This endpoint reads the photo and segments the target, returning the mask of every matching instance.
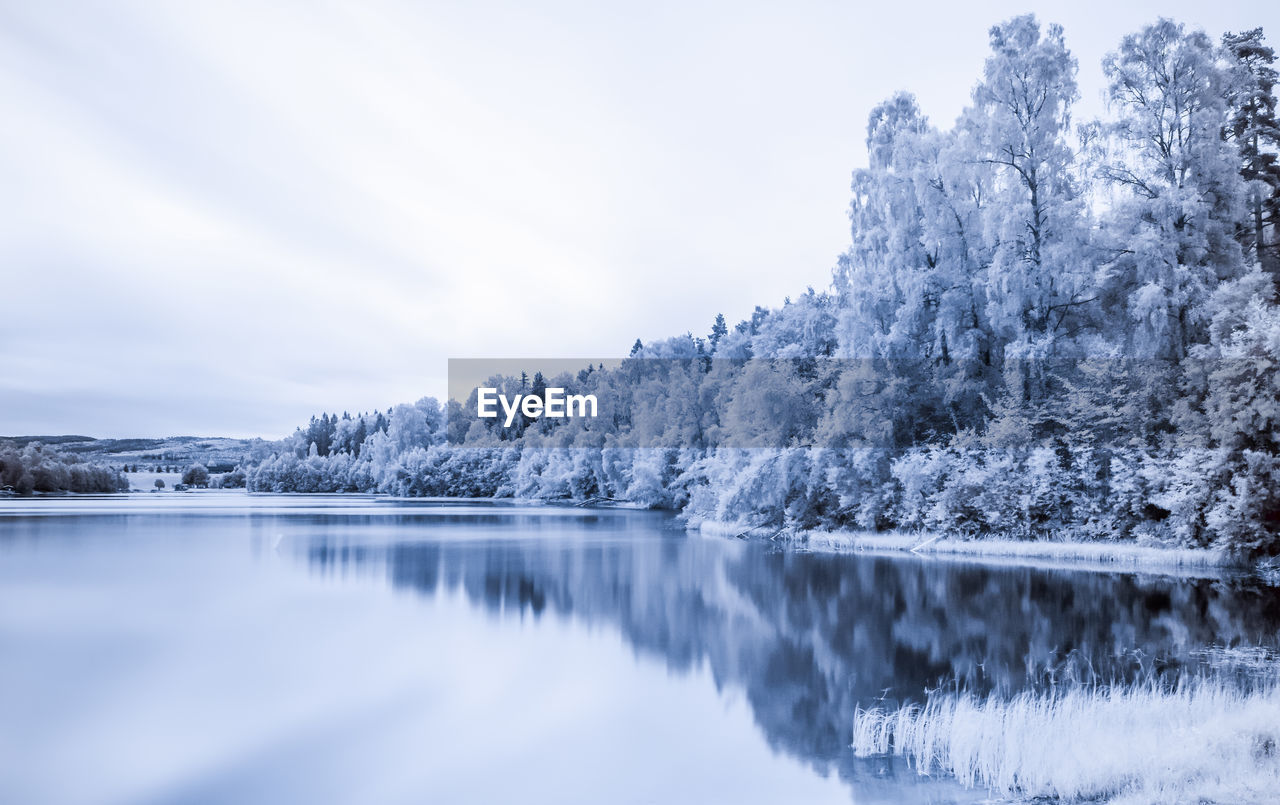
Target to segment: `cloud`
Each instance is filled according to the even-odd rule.
[[[0,327],[0,433],[90,431],[98,435],[282,434],[317,410],[379,408],[426,394],[443,395],[447,357],[624,355],[634,339],[706,331],[718,311],[735,320],[811,285],[823,287],[847,236],[848,174],[862,157],[864,115],[877,100],[902,87],[913,88],[935,121],[956,116],[981,65],[987,25],[1020,9],[1010,2],[981,9],[860,8],[854,4],[805,3],[782,14],[775,6],[746,4],[358,3],[32,3],[0,2],[0,176],[0,280],[7,303]],[[1084,7],[1059,15],[1086,68],[1125,31],[1155,13],[1125,8],[1135,23],[1100,28]],[[1219,27],[1267,24],[1276,12],[1197,11]]]

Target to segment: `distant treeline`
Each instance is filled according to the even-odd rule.
[[[114,468],[103,464],[85,462],[82,458],[35,442],[19,446],[9,442],[0,442],[0,489],[21,495],[37,493],[111,493],[128,491],[128,483],[124,475]]]
[[[897,94],[872,110],[867,129],[868,167],[853,174],[850,247],[838,260],[829,291],[810,291],[731,327],[719,316],[706,337],[683,336],[632,348],[635,359],[678,359],[659,385],[649,388],[637,361],[556,378],[498,378],[495,385],[595,393],[607,418],[610,399],[628,398],[627,419],[596,430],[588,419],[520,421],[514,431],[470,432],[478,423],[429,399],[373,415],[322,417],[286,441],[283,451],[247,471],[248,488],[265,491],[377,491],[406,495],[502,495],[559,500],[610,498],[684,510],[687,516],[778,528],[930,529],[1021,538],[1073,537],[1219,546],[1249,556],[1280,554],[1280,323],[1275,280],[1280,267],[1280,127],[1276,115],[1274,54],[1259,29],[1213,38],[1163,19],[1129,36],[1104,61],[1110,117],[1074,123],[1077,66],[1060,29],[1024,15],[991,28],[991,50],[969,106],[948,130],[930,124],[910,94]],[[767,358],[792,360],[791,369],[724,376],[715,363]],[[704,437],[715,429],[736,429],[769,448],[727,449]],[[1087,368],[1093,358],[1148,367],[1124,380]],[[628,434],[629,442],[610,442],[608,432]]]

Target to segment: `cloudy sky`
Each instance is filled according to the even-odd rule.
[[[847,240],[848,173],[864,162],[863,127],[869,108],[896,89],[912,89],[933,121],[948,123],[959,113],[980,70],[990,24],[1028,9],[1062,25],[1081,63],[1082,115],[1101,111],[1099,59],[1125,34],[1162,13],[1218,33],[1258,25],[1280,33],[1280,4],[1269,2],[884,3],[514,2],[0,2],[0,434],[281,436],[319,410],[364,410],[444,392],[447,358],[621,356],[635,339],[707,331],[717,311],[736,321],[759,305],[828,284],[830,267]]]

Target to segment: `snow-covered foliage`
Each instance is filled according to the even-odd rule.
[[[688,334],[635,347],[620,367],[588,366],[575,374],[494,379],[500,390],[539,394],[550,386],[597,396],[601,412],[596,419],[518,419],[510,429],[463,416],[465,405],[428,400],[369,415],[320,418],[291,438],[286,450],[247,473],[251,490],[376,491],[406,495],[507,495],[554,500],[613,499],[684,510],[688,517],[750,526],[929,530],[1020,539],[1055,537],[1208,547],[1251,556],[1280,554],[1280,442],[1274,434],[1280,397],[1280,328],[1273,268],[1278,193],[1273,55],[1258,31],[1227,35],[1219,46],[1205,34],[1164,19],[1126,37],[1104,61],[1109,110],[1107,119],[1074,123],[1077,65],[1061,29],[1027,15],[991,28],[991,50],[968,106],[950,129],[931,124],[911,94],[899,93],[872,110],[867,129],[868,166],[852,176],[851,245],[837,261],[830,290],[807,292],[731,326],[718,316],[705,338]]]
[[[27,495],[34,493],[114,493],[128,490],[128,482],[118,468],[101,463],[87,462],[80,457],[37,442],[31,442],[20,447],[10,442],[0,441],[0,492]]]

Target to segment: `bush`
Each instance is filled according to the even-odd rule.
[[[205,487],[209,486],[210,476],[208,469],[199,462],[190,466],[184,473],[182,477],[181,483],[188,486],[195,487]]]

